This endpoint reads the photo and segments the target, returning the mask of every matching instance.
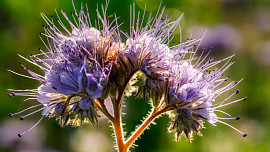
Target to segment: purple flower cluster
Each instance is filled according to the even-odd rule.
[[[63,15],[70,24],[72,31],[68,31],[59,18],[55,20],[65,29],[68,34],[66,37],[56,26],[53,17],[50,21],[43,13],[42,16],[49,26],[44,27],[44,33],[41,34],[48,38],[47,44],[43,41],[47,49],[46,53],[40,49],[41,53],[42,54],[30,56],[29,59],[21,57],[43,70],[44,76],[36,73],[30,70],[23,65],[23,67],[31,76],[25,76],[37,80],[42,84],[38,89],[26,90],[12,90],[13,92],[8,96],[23,96],[30,97],[25,100],[36,99],[40,104],[36,105],[14,114],[9,115],[12,116],[33,108],[43,105],[43,107],[24,116],[19,117],[23,120],[26,117],[42,110],[42,118],[45,116],[56,117],[60,120],[60,124],[63,126],[67,124],[72,120],[74,125],[72,126],[81,125],[85,122],[97,123],[97,114],[95,105],[97,99],[102,97],[103,89],[107,85],[112,65],[112,59],[106,56],[106,53],[114,47],[109,48],[108,46],[116,42],[112,35],[107,33],[112,33],[113,27],[106,27],[107,21],[100,19],[104,25],[102,31],[102,33],[91,25],[88,19],[89,13],[85,14],[83,8],[77,15],[76,11],[72,13],[72,17],[77,16],[77,20],[74,20],[74,23],[68,19],[66,14],[62,11]],[[31,129],[18,135],[20,136],[31,130]]]
[[[218,122],[225,124],[233,128],[239,132],[245,137],[247,134],[243,133],[235,128],[224,122],[220,119],[235,119],[239,121],[240,117],[232,117],[228,114],[218,109],[236,102],[246,100],[246,97],[227,103],[224,103],[231,97],[239,92],[238,90],[224,100],[218,103],[214,103],[216,98],[225,92],[229,91],[237,85],[240,81],[232,82],[224,86],[223,83],[227,81],[228,77],[222,79],[224,71],[228,68],[233,64],[228,62],[233,56],[217,61],[213,62],[211,58],[205,62],[205,58],[200,60],[201,56],[194,65],[190,64],[193,62],[179,61],[183,63],[172,65],[171,70],[172,75],[173,76],[169,77],[167,90],[166,91],[166,104],[175,106],[175,108],[171,114],[172,122],[169,131],[176,131],[176,141],[183,132],[189,141],[190,140],[192,131],[194,131],[201,135],[198,130],[203,127],[203,119],[214,125]],[[226,118],[217,117],[216,112],[224,113],[230,117]],[[211,68],[224,61],[228,61],[220,69],[216,68]]]
[[[9,116],[16,115],[36,107],[43,106],[43,107],[20,118],[22,119],[37,112],[42,111],[42,116],[35,126],[23,133],[19,134],[19,137],[35,127],[41,120],[44,116],[55,117],[59,120],[62,126],[66,125],[72,122],[73,126],[81,125],[88,122],[95,124],[99,121],[97,111],[104,102],[105,98],[111,98],[113,103],[116,104],[114,99],[118,96],[121,88],[125,87],[130,80],[136,81],[132,86],[137,88],[137,95],[142,93],[144,97],[148,96],[154,108],[166,107],[172,110],[168,112],[172,120],[168,131],[175,131],[177,141],[182,132],[190,141],[193,130],[199,134],[199,129],[203,127],[203,121],[207,121],[214,125],[218,122],[222,123],[231,127],[238,131],[245,136],[245,134],[220,119],[238,119],[241,117],[232,117],[228,114],[217,109],[242,100],[246,100],[246,98],[228,102],[229,98],[238,93],[238,90],[223,101],[215,103],[216,98],[222,94],[234,88],[239,82],[232,82],[226,85],[223,84],[229,79],[222,76],[225,70],[231,66],[231,56],[222,60],[215,61],[211,58],[207,59],[208,53],[204,58],[202,52],[200,57],[195,56],[197,49],[194,45],[201,41],[190,39],[177,45],[169,46],[174,36],[173,32],[178,27],[181,17],[175,21],[171,21],[168,17],[163,18],[164,8],[155,16],[149,16],[145,27],[143,23],[145,16],[145,11],[141,20],[139,16],[135,22],[135,17],[131,18],[130,34],[122,31],[119,28],[123,23],[118,24],[118,16],[110,22],[106,16],[107,4],[102,10],[102,16],[97,10],[98,22],[100,25],[96,27],[92,26],[90,19],[90,15],[86,6],[86,13],[83,8],[78,12],[75,11],[71,13],[73,20],[70,20],[64,11],[61,12],[69,24],[70,31],[61,21],[57,12],[57,19],[52,18],[50,19],[43,14],[42,15],[48,26],[44,26],[43,41],[47,51],[40,50],[41,54],[31,56],[28,58],[21,57],[29,62],[39,67],[44,73],[40,74],[34,72],[22,65],[25,70],[31,75],[27,76],[11,71],[13,73],[39,81],[41,85],[38,89],[24,90],[15,90],[8,96],[24,96],[29,97],[25,100],[36,100],[40,103]],[[217,116],[217,112],[225,114],[230,118],[222,118]],[[63,27],[64,32],[56,27],[59,25]],[[221,68],[216,68],[216,65],[224,63]],[[126,42],[121,42],[121,37],[125,38]],[[134,11],[130,16],[135,16]]]

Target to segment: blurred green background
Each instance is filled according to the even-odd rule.
[[[240,121],[227,121],[232,125],[249,134],[246,138],[232,129],[222,124],[215,126],[205,123],[206,129],[202,129],[203,137],[195,136],[191,144],[185,138],[181,138],[179,142],[174,142],[174,135],[167,133],[168,117],[164,116],[156,120],[157,125],[152,125],[136,142],[137,147],[131,151],[142,152],[160,152],[164,151],[177,152],[183,151],[210,152],[251,152],[255,151],[270,152],[270,80],[270,0],[193,0],[164,0],[161,5],[166,7],[165,12],[174,19],[185,13],[181,23],[182,36],[184,40],[188,38],[192,32],[192,38],[200,38],[207,29],[206,35],[199,49],[214,47],[212,55],[220,59],[233,54],[237,55],[232,59],[235,63],[227,72],[231,80],[245,79],[237,87],[241,92],[233,99],[248,96],[248,100],[228,106],[221,109],[235,116],[241,115]],[[21,89],[34,88],[39,86],[38,82],[15,75],[5,69],[10,69],[19,73],[27,74],[18,63],[23,62],[27,66],[39,70],[17,56],[19,54],[26,56],[39,53],[38,48],[46,49],[39,38],[39,33],[43,31],[42,25],[45,24],[39,13],[43,12],[48,16],[56,16],[54,9],[58,11],[63,10],[67,12],[73,11],[71,0],[48,0],[44,1],[28,0],[0,0],[0,7],[0,60],[1,64],[0,73],[1,89],[0,116],[0,152],[26,151],[40,151],[44,152],[51,151],[74,151],[114,152],[112,132],[107,119],[102,119],[99,125],[95,127],[88,125],[78,128],[67,127],[61,128],[54,119],[45,119],[32,131],[19,139],[17,133],[27,130],[40,118],[41,114],[36,114],[20,122],[19,117],[10,118],[7,114],[17,112],[36,103],[35,101],[24,101],[22,97],[9,98],[7,88]],[[136,125],[141,123],[141,118],[145,116],[150,107],[146,102],[128,97],[123,117],[125,124],[125,129],[128,133],[134,129]],[[108,16],[114,13],[121,17],[120,21],[126,20],[127,24],[122,26],[122,30],[129,30],[129,17],[130,5],[134,3],[137,11],[143,12],[146,0],[111,0],[109,5]],[[156,12],[161,0],[147,0],[146,13]],[[95,10],[97,6],[97,1],[100,5],[106,1],[87,0],[92,18],[96,18]],[[79,10],[82,0],[74,1],[75,5]],[[175,42],[179,42],[179,29],[175,34]],[[225,98],[229,93],[218,99]]]

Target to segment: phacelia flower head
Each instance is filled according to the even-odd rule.
[[[158,106],[161,100],[164,96],[165,86],[165,79],[169,76],[168,72],[173,61],[179,60],[178,56],[187,53],[190,48],[194,45],[195,40],[188,40],[185,42],[171,47],[169,46],[174,36],[174,32],[178,25],[181,20],[182,16],[180,16],[176,21],[171,21],[171,18],[164,15],[165,8],[158,10],[156,15],[152,17],[150,15],[147,21],[146,26],[142,27],[145,18],[145,11],[141,20],[140,18],[134,19],[135,15],[130,15],[134,17],[131,20],[130,35],[126,34],[127,39],[125,45],[127,46],[123,52],[124,57],[120,57],[125,63],[134,69],[138,70],[145,74],[146,78],[143,86],[141,85],[144,88],[139,88],[138,94],[142,93],[145,98],[146,94],[150,97],[154,106]]]
[[[137,67],[148,76],[153,76],[151,77],[163,79],[159,76],[164,74],[164,71],[168,69],[168,62],[173,56],[171,53],[171,49],[168,44],[170,43],[173,37],[173,33],[175,29],[181,20],[181,16],[175,21],[171,22],[169,17],[163,18],[164,8],[159,12],[157,12],[157,15],[153,17],[150,16],[145,27],[141,27],[140,19],[138,18],[135,24],[134,20],[130,30],[131,34],[129,35],[126,34],[127,39],[126,43],[126,48],[123,54],[128,58],[135,67]],[[174,50],[174,53],[180,53],[179,50]],[[145,20],[143,15],[142,22]]]
[[[235,119],[237,120],[241,117],[232,117],[228,114],[218,109],[239,101],[246,100],[246,97],[233,101],[226,103],[232,95],[238,94],[239,90],[235,91],[233,94],[228,97],[223,101],[215,103],[217,97],[226,92],[234,88],[240,81],[232,82],[224,86],[224,82],[228,81],[228,77],[222,78],[225,70],[230,67],[232,63],[228,63],[232,57],[231,55],[230,57],[217,61],[213,62],[214,58],[211,58],[207,61],[205,61],[206,57],[200,61],[201,56],[193,66],[192,61],[174,61],[175,66],[171,66],[171,76],[168,78],[166,94],[166,99],[165,101],[167,105],[173,105],[175,110],[170,114],[172,121],[168,131],[175,131],[176,139],[177,141],[182,133],[183,133],[189,141],[191,140],[192,132],[196,132],[200,135],[199,129],[203,127],[203,122],[207,121],[213,125],[218,122],[219,122],[231,127],[242,134],[245,138],[246,135],[237,129],[226,123],[220,119]],[[222,118],[217,116],[217,112],[225,114],[229,116],[229,118]],[[218,64],[226,61],[227,61],[220,70],[214,66]]]
[[[21,66],[32,76],[27,76],[11,71],[16,74],[33,79],[37,80],[42,84],[38,89],[20,90],[10,90],[13,91],[9,96],[23,96],[30,97],[25,100],[36,99],[40,104],[30,107],[19,112],[18,113],[10,114],[11,117],[36,107],[42,106],[42,108],[21,117],[21,120],[37,112],[42,111],[42,117],[37,123],[37,124],[27,131],[17,135],[21,136],[35,127],[45,116],[54,117],[59,120],[62,126],[69,124],[70,120],[74,126],[81,125],[86,122],[90,122],[96,125],[98,116],[96,106],[96,100],[103,97],[106,88],[113,63],[115,59],[115,48],[121,39],[117,37],[117,30],[118,26],[112,26],[106,18],[102,18],[98,11],[97,14],[101,23],[103,28],[101,30],[92,26],[89,16],[89,10],[86,14],[83,7],[79,12],[74,11],[70,14],[74,20],[70,20],[64,11],[61,12],[68,22],[72,30],[70,31],[66,28],[56,12],[58,18],[56,20],[47,18],[44,14],[41,14],[48,26],[44,26],[44,33],[40,33],[45,36],[48,41],[47,43],[42,39],[48,51],[44,51],[40,49],[41,54],[37,55],[31,55],[28,59],[21,56],[24,59],[40,68],[44,73],[44,75],[39,74],[30,70],[23,65]],[[56,23],[63,27],[67,35],[65,35],[57,28]],[[107,7],[103,12],[105,17]]]

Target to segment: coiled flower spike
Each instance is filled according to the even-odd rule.
[[[214,103],[217,97],[226,92],[234,88],[241,81],[232,82],[222,87],[223,83],[227,81],[229,77],[222,78],[224,72],[233,64],[228,62],[233,56],[228,57],[219,61],[211,62],[215,59],[211,58],[205,62],[207,56],[200,60],[202,56],[199,57],[194,65],[191,65],[192,61],[172,61],[176,63],[171,68],[171,76],[168,80],[166,96],[166,105],[173,105],[175,110],[172,111],[170,115],[172,122],[169,128],[169,131],[175,131],[176,140],[178,140],[180,135],[184,133],[187,139],[190,141],[192,136],[192,131],[196,132],[200,135],[199,129],[203,127],[203,120],[207,121],[213,125],[218,122],[226,125],[232,128],[240,133],[245,137],[248,135],[244,133],[230,125],[222,121],[222,119],[234,119],[238,120],[241,118],[239,116],[233,117],[227,113],[217,109],[240,101],[243,101],[247,99],[246,97],[233,101],[226,103],[233,95],[238,94],[239,90],[236,91],[231,95],[224,100],[218,103]],[[213,68],[216,65],[227,60],[221,69]],[[229,118],[218,117],[215,112],[219,112],[227,115]],[[211,68],[214,70],[210,70]]]
[[[146,75],[145,85],[139,89],[138,95],[142,93],[144,97],[148,95],[152,101],[154,107],[157,107],[164,95],[164,87],[165,89],[164,81],[167,76],[168,78],[168,71],[171,65],[171,60],[178,60],[176,55],[187,53],[189,49],[193,47],[193,45],[199,40],[188,40],[183,43],[169,47],[170,42],[174,39],[174,31],[178,26],[182,18],[183,14],[175,21],[171,21],[171,18],[166,16],[164,12],[165,8],[161,9],[159,8],[156,15],[152,17],[151,14],[147,20],[146,26],[143,27],[142,24],[145,18],[145,11],[141,20],[139,14],[135,22],[135,9],[133,6],[133,12],[131,12],[132,16],[130,23],[131,24],[130,31],[130,35],[124,34],[127,38],[126,44],[126,48],[123,53],[124,57],[120,56],[119,59],[125,60],[126,64],[135,69],[140,71]],[[126,59],[122,59],[125,57]]]
[[[10,70],[9,71],[18,75],[37,80],[42,84],[38,89],[17,90],[9,89],[13,92],[8,96],[23,96],[30,97],[25,100],[31,100],[36,99],[40,104],[28,108],[16,113],[10,115],[11,117],[36,107],[43,106],[43,107],[26,115],[20,117],[21,120],[37,112],[42,111],[42,117],[35,125],[26,132],[18,134],[20,137],[24,134],[33,129],[44,117],[44,116],[57,117],[56,119],[60,119],[61,126],[67,125],[71,121],[73,121],[73,126],[80,125],[89,121],[96,125],[98,116],[96,110],[97,98],[101,98],[104,91],[104,88],[107,84],[111,69],[113,60],[108,56],[113,49],[108,46],[116,46],[120,39],[116,35],[112,36],[113,32],[117,31],[118,26],[114,26],[105,18],[104,20],[97,10],[97,14],[103,26],[102,32],[91,25],[89,12],[86,6],[87,13],[84,12],[83,6],[79,13],[75,11],[71,13],[74,23],[69,19],[64,11],[61,11],[63,15],[70,25],[72,32],[68,31],[59,17],[58,12],[56,22],[69,34],[66,37],[56,26],[53,17],[49,20],[42,12],[42,16],[48,25],[46,28],[44,25],[44,33],[42,33],[48,40],[47,44],[43,41],[48,51],[46,52],[40,49],[41,54],[35,55],[31,55],[28,59],[19,55],[22,58],[40,68],[45,73],[45,77],[26,68],[22,63],[22,66],[31,76],[22,75]],[[105,17],[107,7],[103,12]]]

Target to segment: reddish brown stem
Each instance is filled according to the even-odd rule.
[[[125,148],[128,149],[133,143],[150,124],[152,121],[160,115],[170,110],[172,110],[172,108],[170,107],[166,107],[160,110],[158,109],[160,108],[154,108],[151,114],[146,119],[136,130],[128,139],[125,143]]]
[[[125,148],[124,139],[122,127],[121,120],[120,118],[115,117],[115,120],[113,122],[114,129],[116,138],[117,145],[118,147],[118,151],[121,152],[127,152],[127,149]]]
[[[127,149],[124,143],[125,139],[124,138],[122,126],[121,113],[121,109],[122,105],[123,97],[126,87],[128,84],[133,75],[136,71],[136,70],[130,74],[126,79],[126,80],[122,86],[119,90],[118,98],[117,99],[114,105],[114,117],[113,124],[116,138],[118,149],[119,152],[127,152]]]

